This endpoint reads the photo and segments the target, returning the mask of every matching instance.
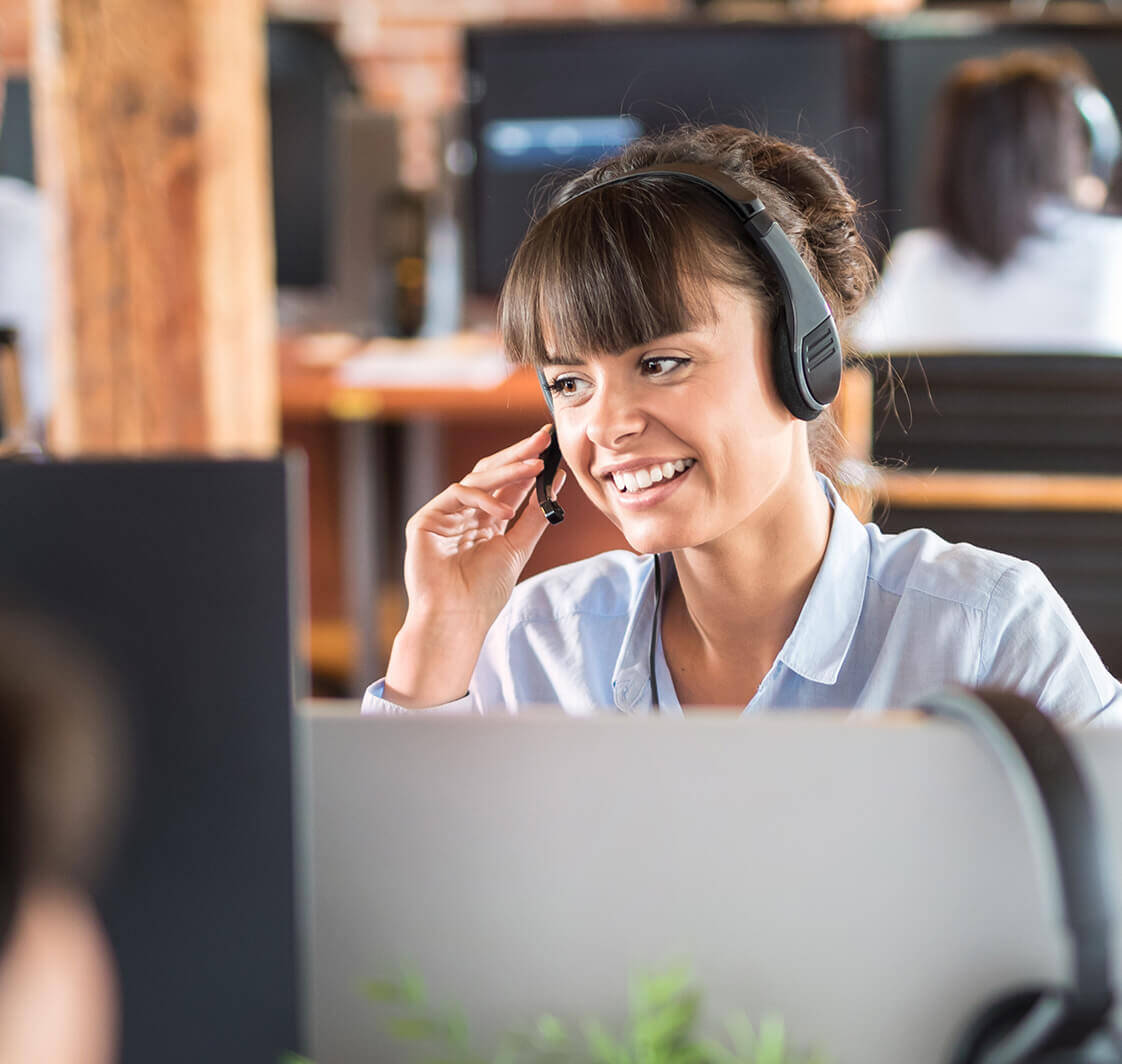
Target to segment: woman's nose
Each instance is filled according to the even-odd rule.
[[[646,419],[639,404],[628,388],[601,387],[590,402],[585,430],[590,441],[599,446],[616,447],[628,438],[642,432]]]

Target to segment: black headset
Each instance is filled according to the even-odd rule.
[[[1036,845],[1044,850],[1047,865],[1055,870],[1063,922],[1071,940],[1072,969],[1068,986],[1029,985],[1000,997],[974,1017],[961,1035],[949,1064],[1118,1064],[1122,1059],[1122,1042],[1109,1023],[1114,999],[1110,944],[1112,916],[1106,859],[1093,797],[1064,735],[1053,721],[1030,701],[1008,691],[948,688],[923,701],[919,708],[930,715],[952,719],[968,725],[997,757],[1016,795]]]
[[[780,398],[793,416],[806,421],[813,420],[836,396],[841,383],[842,349],[834,319],[823,295],[798,251],[755,194],[716,168],[687,163],[673,163],[638,169],[605,181],[577,194],[564,203],[607,187],[639,180],[666,179],[686,182],[703,188],[733,212],[749,242],[771,266],[780,284],[783,311],[778,317],[773,344],[774,377]],[[564,513],[548,492],[561,458],[554,430],[548,447],[540,455],[546,466],[537,478],[537,500],[550,523],[561,522]],[[541,368],[537,376],[552,416],[553,401]]]

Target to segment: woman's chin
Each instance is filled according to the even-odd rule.
[[[640,530],[623,528],[622,531],[630,547],[639,554],[661,554],[685,548],[693,544],[679,536],[673,536],[653,530]]]

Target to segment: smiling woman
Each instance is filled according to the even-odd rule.
[[[872,287],[873,269],[856,227],[856,204],[833,169],[808,148],[721,125],[643,138],[562,188],[549,210],[532,225],[511,266],[500,305],[500,327],[509,357],[538,369],[555,423],[477,463],[472,472],[428,503],[408,523],[405,575],[410,610],[393,646],[388,673],[367,692],[366,711],[397,712],[412,708],[511,712],[533,704],[555,704],[574,714],[608,710],[678,714],[691,705],[730,707],[738,712],[777,708],[905,706],[947,682],[1013,688],[1070,720],[1104,719],[1122,711],[1121,691],[1040,571],[1024,562],[939,538],[923,529],[892,537],[859,522],[833,488],[838,437],[830,414],[843,358],[837,331]],[[640,553],[611,552],[516,583],[548,521],[527,499],[551,446],[558,446],[579,487]]]

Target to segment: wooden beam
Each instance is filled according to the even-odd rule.
[[[277,448],[279,424],[262,0],[34,0],[32,69],[39,172],[51,209],[53,415],[50,442],[58,454],[267,453]]]

